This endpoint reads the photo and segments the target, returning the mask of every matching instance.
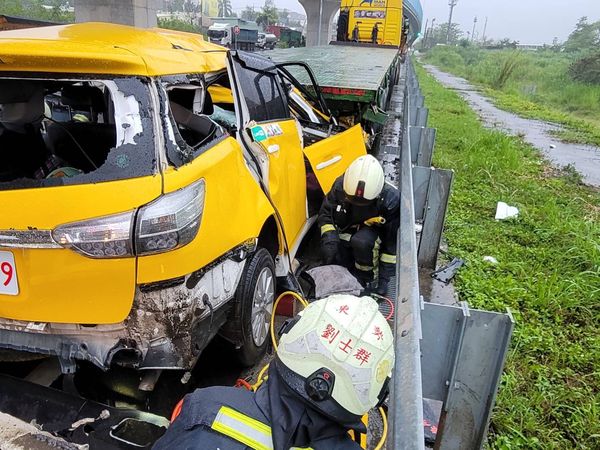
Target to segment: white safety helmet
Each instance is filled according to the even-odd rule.
[[[289,330],[285,330],[279,344],[276,361],[283,378],[289,386],[313,406],[334,420],[350,415],[361,416],[384,400],[387,394],[389,377],[394,364],[394,340],[390,326],[378,309],[378,305],[372,298],[338,294],[312,303],[301,313],[301,317]]]
[[[363,155],[352,162],[344,174],[343,187],[348,198],[352,203],[363,204],[368,203],[377,198],[382,191],[384,185],[385,179],[383,168],[377,159],[371,155]]]

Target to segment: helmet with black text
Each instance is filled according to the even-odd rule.
[[[298,319],[284,330],[278,347],[276,361],[278,370],[287,385],[313,407],[328,417],[341,423],[350,422],[352,418],[360,417],[387,398],[389,380],[394,363],[393,335],[390,326],[378,309],[378,305],[372,298],[338,294],[310,303]]]

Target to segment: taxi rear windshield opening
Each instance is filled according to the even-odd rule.
[[[155,164],[152,125],[147,105],[149,104],[147,83],[139,79],[93,80],[55,80],[0,78],[0,190],[108,181],[150,175],[155,171]]]

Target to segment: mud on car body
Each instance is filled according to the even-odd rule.
[[[360,125],[344,129],[331,117],[315,83],[312,90],[303,89],[287,68],[250,54],[231,52],[203,41],[199,36],[157,29],[144,31],[117,25],[88,23],[0,33],[0,349],[57,356],[65,373],[76,371],[77,360],[86,360],[105,370],[115,364],[142,369],[190,369],[210,340],[218,333],[235,345],[240,361],[252,365],[266,349],[276,279],[289,273],[290,262],[312,224],[324,192],[356,157],[366,152]]]

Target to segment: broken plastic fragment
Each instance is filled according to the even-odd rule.
[[[465,263],[465,261],[459,258],[454,258],[449,264],[437,270],[431,274],[431,277],[437,280],[447,284],[452,280],[458,271]]]
[[[484,262],[488,262],[492,264],[497,264],[498,262],[498,260],[492,256],[484,256],[483,259]]]
[[[510,218],[518,217],[519,212],[518,208],[509,205],[503,202],[498,202],[495,217],[496,220],[502,220]]]
[[[180,381],[183,384],[187,384],[190,380],[192,375],[190,371],[186,371],[183,375]]]

